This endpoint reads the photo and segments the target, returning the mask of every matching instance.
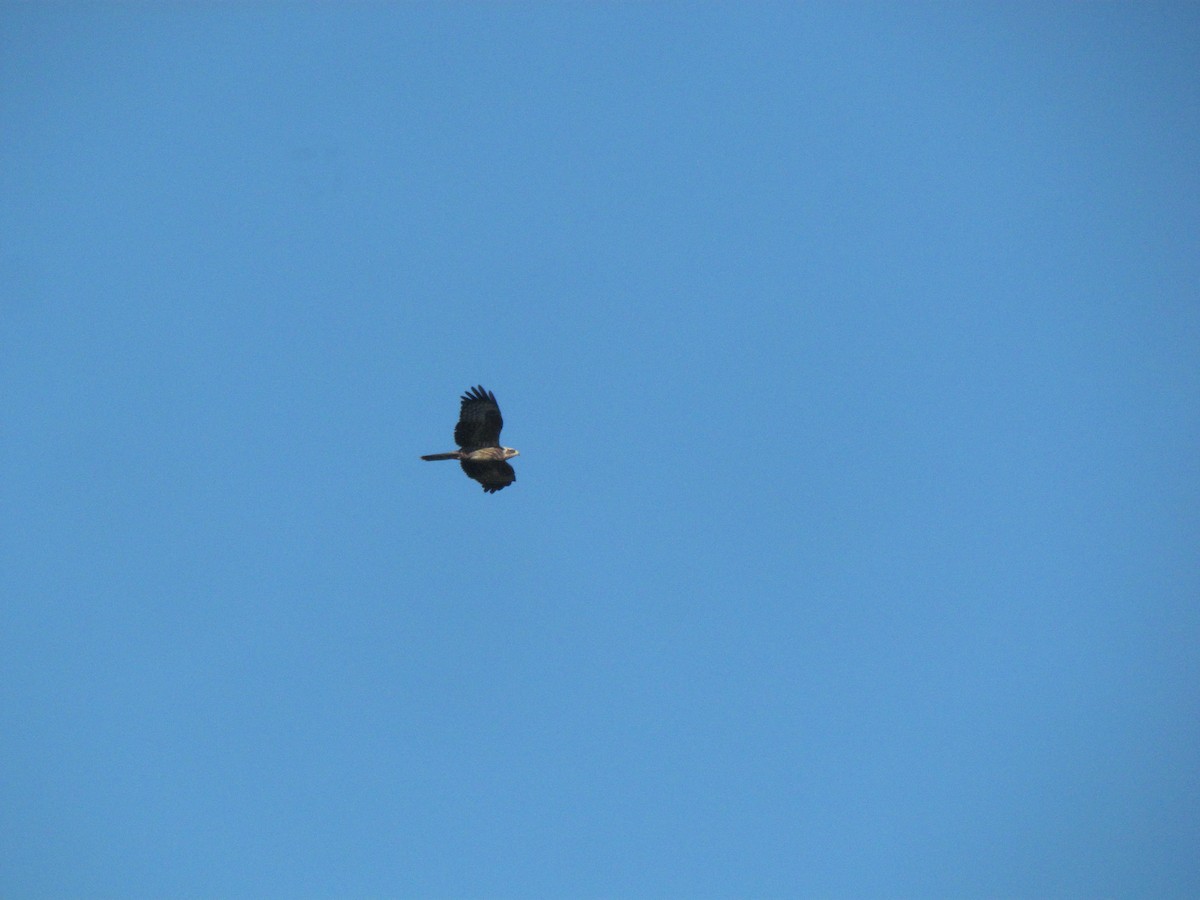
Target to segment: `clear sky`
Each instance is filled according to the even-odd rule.
[[[0,6],[0,893],[7,897],[1197,897],[1200,883],[1200,14],[1194,4],[11,4]],[[449,450],[460,393],[478,383],[496,392],[519,480],[487,496],[453,464],[420,462],[419,454]]]

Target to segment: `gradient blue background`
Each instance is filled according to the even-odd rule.
[[[1200,883],[1200,14],[1192,4],[1056,5],[6,5],[0,8],[0,386],[1,390],[0,893],[10,897],[637,897],[1196,897]],[[459,393],[479,382],[499,396],[518,483],[490,497],[451,464],[423,464],[417,455],[450,449]]]

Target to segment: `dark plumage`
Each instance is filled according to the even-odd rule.
[[[464,472],[471,478],[479,482],[486,493],[493,493],[502,489],[515,481],[515,472],[506,460],[519,455],[517,450],[501,446],[498,439],[504,423],[498,405],[493,394],[478,386],[467,391],[461,398],[460,416],[454,432],[455,443],[461,448],[457,451],[421,456],[423,460],[433,461],[454,459],[459,461]]]

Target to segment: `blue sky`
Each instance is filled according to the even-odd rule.
[[[0,611],[0,892],[9,897],[350,896],[513,897],[1193,897],[1200,886],[1200,24],[1190,4],[834,4],[736,5],[7,4],[0,8],[0,411]],[[419,454],[448,450],[460,393],[480,383],[498,395],[519,481],[490,497],[451,464],[423,464]]]

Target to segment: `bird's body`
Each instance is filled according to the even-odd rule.
[[[515,481],[515,472],[506,460],[519,455],[517,450],[499,445],[499,436],[503,423],[498,405],[493,394],[477,385],[461,397],[460,417],[455,429],[454,438],[460,450],[422,456],[423,461],[459,460],[463,471],[471,478],[479,482],[485,492],[493,493],[502,489]]]

